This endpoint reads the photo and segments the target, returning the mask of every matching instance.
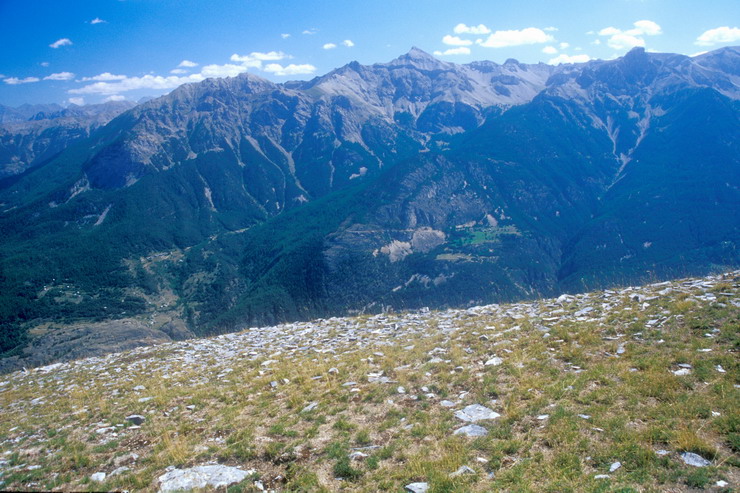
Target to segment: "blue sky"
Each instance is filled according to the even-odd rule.
[[[565,63],[617,57],[637,45],[653,51],[693,54],[740,43],[740,3],[736,0],[591,0],[339,0],[0,0],[0,104],[15,106],[26,103],[84,104],[165,94],[178,85],[212,76],[227,76],[249,71],[273,81],[309,79],[355,60],[367,64],[389,61],[416,46],[447,61],[466,63],[475,60],[491,60],[501,63],[511,57],[524,62]]]

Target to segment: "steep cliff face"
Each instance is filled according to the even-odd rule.
[[[248,324],[396,307],[443,306],[536,296],[657,276],[698,272],[738,263],[740,200],[739,50],[728,48],[693,58],[634,50],[621,59],[559,66],[480,62],[462,66],[440,61],[417,49],[388,63],[369,66],[353,63],[311,81],[276,84],[249,74],[182,86],[170,94],[124,112],[77,144],[0,188],[0,230],[6,239],[0,247],[1,317],[8,348],[18,344],[29,327],[92,319],[146,318],[154,329],[172,323],[199,333],[227,330]]]

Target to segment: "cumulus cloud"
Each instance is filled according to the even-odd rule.
[[[107,23],[108,22],[104,20],[99,18],[100,17],[96,17],[96,18],[90,21],[90,23],[94,25],[97,24],[103,23]]]
[[[247,67],[243,65],[226,64],[222,65],[213,64],[202,67],[200,74],[195,74],[203,78],[233,77],[247,71]]]
[[[42,62],[39,64],[43,67],[49,67],[50,63],[48,62]]]
[[[474,34],[479,35],[490,34],[491,30],[483,24],[479,24],[478,26],[469,26],[463,23],[459,23],[453,28],[454,33],[459,34]]]
[[[69,94],[90,94],[113,95],[123,92],[142,89],[147,89],[166,90],[173,89],[187,82],[198,82],[204,79],[200,74],[195,74],[186,77],[146,75],[142,77],[126,77],[122,79],[113,81],[101,81],[92,83],[82,87],[69,90]]]
[[[49,45],[52,48],[56,49],[63,46],[71,45],[73,44],[70,39],[66,38],[62,38]]]
[[[44,77],[44,81],[45,80],[64,81],[73,79],[74,77],[74,73],[68,72],[61,72],[57,73],[52,73],[51,75]]]
[[[555,32],[559,30],[557,27],[550,26],[543,29],[544,31],[549,32]]]
[[[740,41],[740,28],[736,27],[730,28],[729,25],[708,30],[700,35],[695,42],[696,45],[703,46],[711,46],[716,44],[731,43]]]
[[[547,46],[542,49],[542,51],[543,53],[551,55],[555,54],[559,51],[553,46]]]
[[[546,33],[542,29],[530,27],[520,30],[513,30],[497,31],[489,35],[488,39],[476,41],[478,44],[484,47],[498,48],[532,44],[545,43],[554,41],[553,36]]]
[[[316,70],[315,66],[308,64],[290,64],[284,67],[279,64],[273,63],[265,66],[263,70],[268,73],[272,73],[277,76],[301,75],[314,73]]]
[[[329,50],[334,49],[338,46],[337,45],[333,43],[325,43],[322,48],[325,50]]]
[[[112,95],[104,99],[104,102],[119,101],[123,101],[126,99],[125,96],[121,95]]]
[[[563,42],[559,43],[559,49],[563,50],[568,48],[570,45],[570,44],[566,42]]]
[[[292,34],[286,33],[282,33],[281,36],[281,38],[286,39],[292,36],[290,35]]]
[[[471,52],[470,48],[463,46],[460,47],[447,49],[444,52],[440,51],[434,51],[434,55],[438,56],[459,55],[469,55]]]
[[[68,99],[68,101],[69,103],[81,106],[85,104],[84,98],[82,97],[72,97]]]
[[[590,61],[591,59],[588,55],[584,54],[575,55],[571,56],[566,54],[561,54],[556,57],[549,60],[547,64],[554,65],[563,64],[584,63]]]
[[[16,85],[39,82],[41,80],[36,77],[28,77],[21,79],[14,77],[10,77],[3,80],[6,84],[12,85]]]
[[[113,81],[122,80],[128,77],[124,75],[115,75],[109,72],[105,72],[98,75],[91,77],[84,77],[81,79],[83,82],[92,81]]]
[[[596,33],[600,36],[608,37],[607,45],[616,50],[627,50],[636,47],[645,47],[646,44],[644,36],[654,36],[662,34],[662,28],[655,22],[648,20],[640,20],[633,23],[633,29],[623,30],[611,26],[601,29]]]
[[[464,40],[457,36],[446,35],[442,38],[442,42],[447,45],[454,46],[468,46],[473,44],[473,42],[469,40]]]
[[[346,47],[353,47],[355,46],[354,42],[348,39],[347,39],[343,41],[342,40],[342,44]]]
[[[145,89],[164,92],[175,88],[186,83],[200,82],[208,78],[231,77],[247,72],[252,67],[277,76],[310,74],[316,71],[316,67],[308,64],[290,64],[286,66],[275,63],[264,63],[293,58],[291,56],[279,51],[269,52],[253,52],[246,55],[233,54],[230,58],[231,63],[206,65],[201,68],[200,72],[183,75],[188,71],[181,68],[172,69],[171,75],[165,76],[150,74],[139,77],[131,77],[123,75],[115,75],[107,72],[91,77],[85,77],[79,82],[93,82],[86,85],[69,90],[69,94],[94,94],[112,97],[118,98],[123,93],[130,91]],[[184,59],[178,67],[192,67],[198,65],[193,62]]]
[[[302,34],[307,35],[313,35],[317,33],[318,31],[319,30],[315,28],[311,28],[303,31],[302,30]]]
[[[241,63],[244,67],[262,68],[262,61],[278,61],[290,57],[284,53],[279,51],[271,51],[266,53],[258,52],[253,52],[248,55],[243,55],[233,54],[230,58],[231,61]]]

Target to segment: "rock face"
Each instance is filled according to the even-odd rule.
[[[343,313],[467,305],[551,295],[644,279],[690,274],[739,263],[737,208],[740,191],[740,121],[737,110],[739,50],[726,48],[697,57],[648,53],[638,48],[620,59],[559,66],[480,62],[464,65],[442,62],[416,48],[389,63],[368,66],[352,63],[311,81],[275,84],[250,74],[188,85],[120,114],[77,146],[0,186],[0,302],[4,332],[0,351],[19,346],[42,325],[134,317],[171,338]],[[172,307],[166,323],[160,313],[162,304]]]
[[[253,470],[246,471],[238,468],[219,465],[208,465],[206,466],[199,466],[188,469],[175,469],[171,470],[159,477],[160,488],[159,491],[163,493],[183,491],[188,491],[210,487],[213,488],[225,487],[235,483],[239,483],[255,472]]]

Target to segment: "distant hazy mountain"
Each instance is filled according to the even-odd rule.
[[[442,62],[416,48],[387,64],[364,66],[355,62],[308,82],[273,83],[250,74],[182,86],[166,96],[140,104],[1,188],[0,317],[4,324],[4,350],[17,346],[30,329],[39,347],[64,346],[63,334],[97,326],[114,348],[121,338],[174,337],[234,329],[258,323],[370,310],[459,305],[541,295],[708,270],[739,263],[740,211],[740,49],[727,47],[695,58],[633,50],[621,59],[557,66],[483,62],[461,65]]]
[[[71,105],[66,108],[56,105],[25,105],[15,108],[0,105],[0,178],[19,174],[52,158],[74,142],[89,136],[91,132],[104,125],[124,111],[136,105],[125,101],[83,106]]]

